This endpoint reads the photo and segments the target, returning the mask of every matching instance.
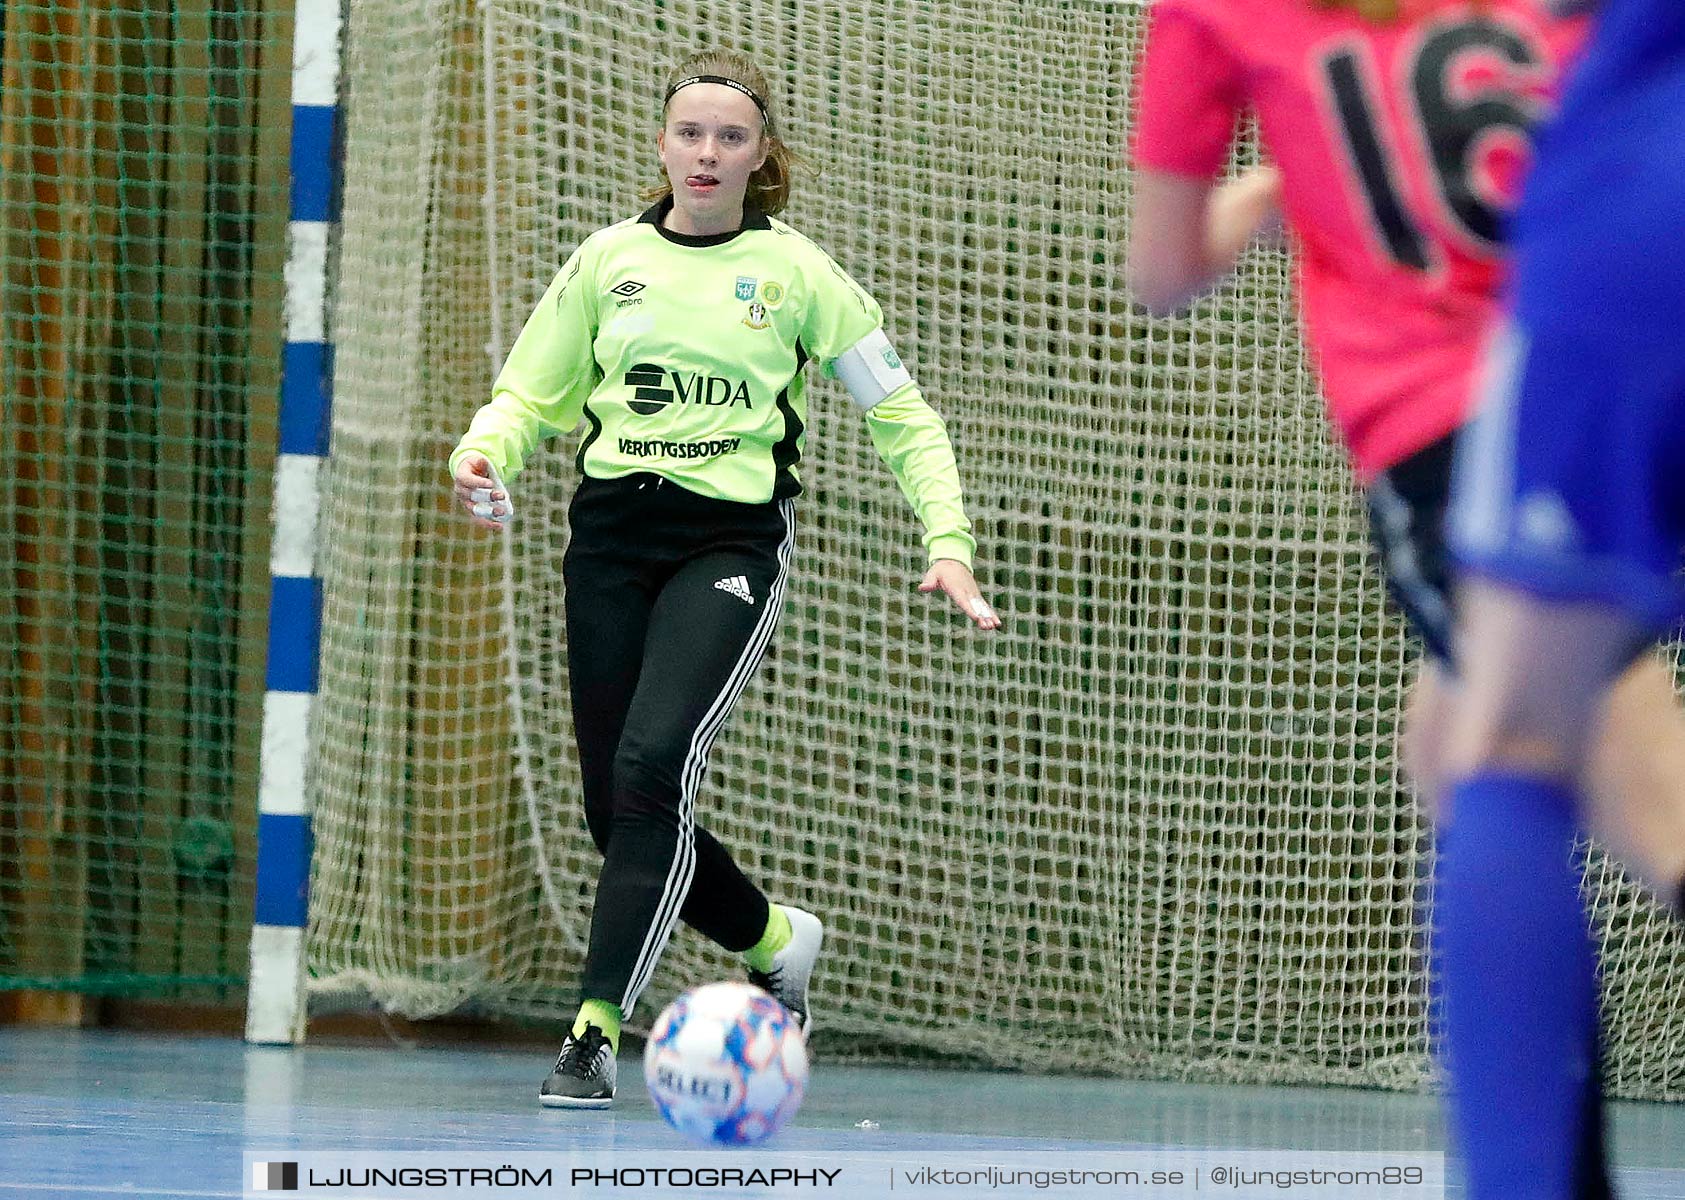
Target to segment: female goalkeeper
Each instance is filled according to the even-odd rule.
[[[948,432],[883,333],[880,306],[819,247],[775,217],[789,197],[792,162],[763,72],[737,52],[706,52],[686,60],[670,78],[656,148],[664,176],[647,211],[590,235],[558,273],[517,339],[485,405],[449,460],[457,497],[479,525],[499,530],[514,508],[507,489],[541,439],[587,425],[576,455],[582,477],[569,509],[571,540],[563,561],[571,700],[588,828],[603,855],[577,1017],[539,1097],[546,1106],[605,1107],[613,1101],[619,1028],[648,982],[678,918],[745,958],[750,974],[808,1026],[807,984],[822,943],[822,922],[802,910],[770,903],[694,817],[711,745],[767,648],[783,605],[795,535],[794,501],[808,418],[803,368],[812,359],[843,382],[923,526],[930,565],[919,590],[942,591],[982,630],[1000,627],[971,574],[973,542]]]

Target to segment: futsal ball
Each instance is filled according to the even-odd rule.
[[[694,1141],[709,1146],[744,1146],[761,1142],[786,1125],[801,1103],[808,1076],[808,1062],[802,1033],[793,1015],[769,994],[744,982],[718,982],[697,987],[676,998],[658,1017],[645,1048],[644,1071],[649,1094],[665,1121]]]

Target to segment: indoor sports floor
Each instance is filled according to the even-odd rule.
[[[611,1112],[541,1110],[535,1091],[550,1062],[542,1052],[503,1048],[410,1048],[394,1043],[315,1041],[300,1049],[248,1048],[234,1038],[4,1027],[0,1029],[0,1197],[241,1197],[244,1151],[330,1150],[544,1152],[586,1157],[684,1149],[647,1103],[635,1054],[622,1064],[621,1101]],[[797,1122],[774,1143],[781,1153],[853,1156],[983,1152],[1008,1157],[1017,1152],[1199,1147],[1412,1152],[1437,1150],[1443,1141],[1435,1104],[1427,1097],[1375,1091],[1190,1085],[820,1064]],[[1628,1200],[1685,1200],[1685,1105],[1615,1105],[1612,1126],[1620,1194]]]

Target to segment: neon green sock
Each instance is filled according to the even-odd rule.
[[[582,1035],[587,1025],[595,1025],[603,1032],[613,1050],[618,1054],[618,1044],[621,1032],[622,1012],[618,1006],[605,1001],[595,1000],[585,1000],[571,1029],[575,1036]]]
[[[788,944],[792,937],[792,927],[787,915],[779,905],[770,904],[767,926],[759,942],[742,954],[751,969],[764,972],[770,970],[774,964],[774,956]]]

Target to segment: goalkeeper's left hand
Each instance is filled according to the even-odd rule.
[[[453,479],[455,496],[470,516],[474,524],[501,532],[513,517],[513,505],[492,464],[483,454],[470,452],[464,455],[459,463]]]
[[[980,629],[993,630],[1001,627],[1001,620],[981,594],[970,569],[961,562],[951,559],[938,559],[933,562],[918,587],[919,592],[930,593],[939,589],[947,594],[958,608]]]

